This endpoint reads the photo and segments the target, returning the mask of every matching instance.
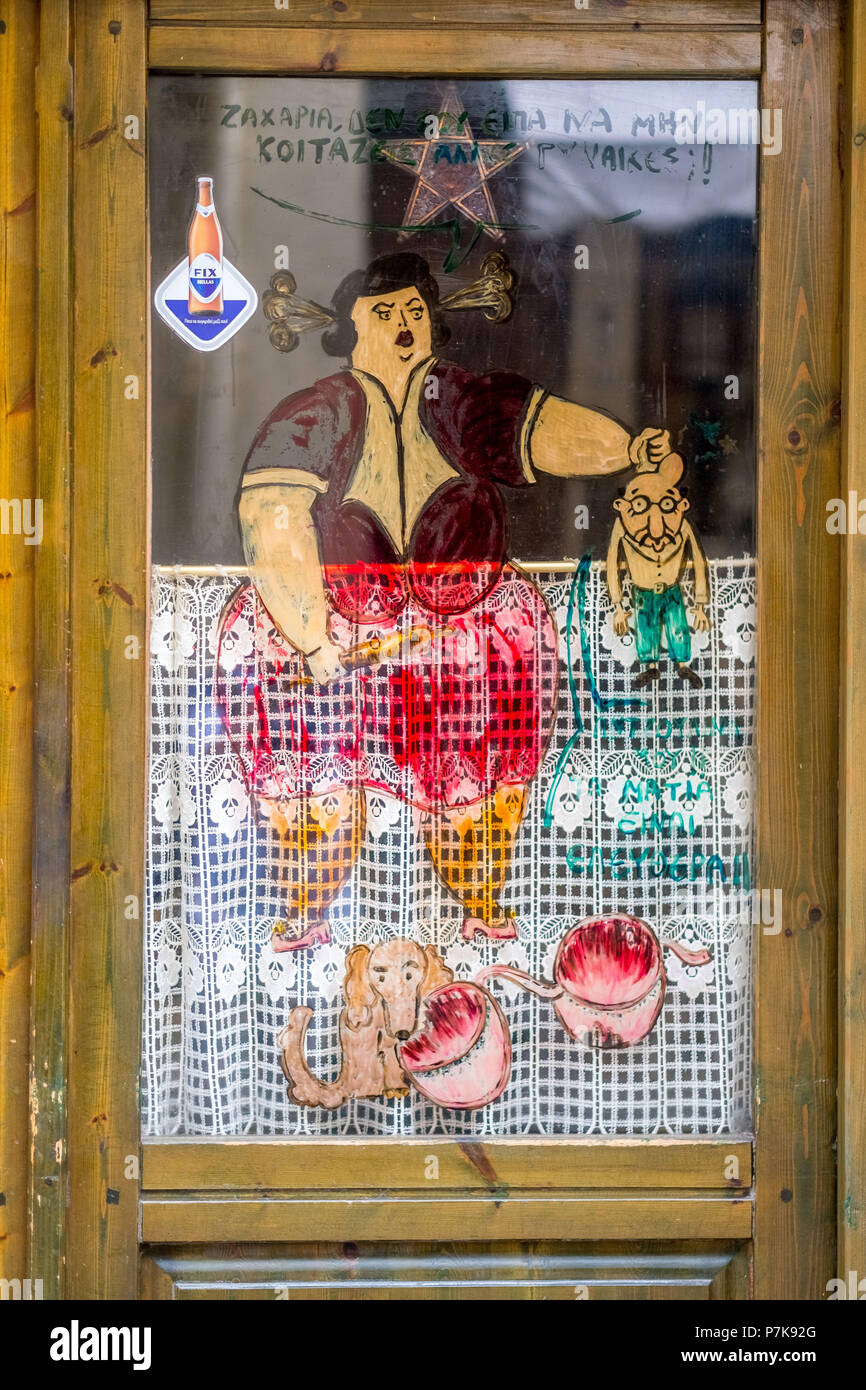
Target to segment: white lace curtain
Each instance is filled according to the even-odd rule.
[[[621,703],[632,695],[633,638],[615,636],[600,566],[591,566],[577,617],[570,572],[532,574],[560,626],[560,697],[555,730],[519,834],[507,897],[521,929],[518,942],[470,944],[460,939],[461,909],[445,892],[417,843],[406,805],[386,794],[370,794],[365,844],[352,875],[331,913],[332,942],[276,956],[270,947],[271,926],[285,914],[269,861],[275,846],[254,823],[238,768],[225,739],[214,693],[217,622],[237,577],[157,568],[153,576],[149,844],[145,971],[143,1102],[145,1133],[210,1135],[709,1134],[741,1131],[750,1121],[752,754],[755,619],[754,566],[750,559],[711,561],[711,632],[692,634],[693,664],[705,680],[700,691],[678,682],[668,661],[638,710]],[[478,1112],[442,1111],[414,1092],[404,1099],[353,1100],[335,1112],[297,1108],[288,1099],[274,1037],[293,1006],[305,1002],[315,1011],[307,1039],[311,1065],[325,1078],[339,1071],[338,1021],[344,957],[350,945],[401,935],[436,944],[457,978],[469,978],[495,959],[550,979],[555,948],[568,926],[591,913],[618,911],[640,915],[665,940],[713,949],[709,965],[687,966],[665,951],[668,988],[660,1020],[645,1041],[620,1051],[590,1050],[570,1040],[547,1004],[503,980],[492,984],[510,1022],[514,1052],[513,1076],[502,1098]],[[570,651],[581,730],[579,734],[566,670]]]

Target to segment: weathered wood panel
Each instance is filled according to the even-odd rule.
[[[569,29],[551,30],[497,26],[484,34],[483,43],[477,46],[458,33],[459,42],[444,49],[441,29],[417,29],[341,27],[327,30],[242,26],[157,25],[149,30],[149,60],[152,68],[164,70],[269,73],[290,71],[299,75],[435,75],[447,70],[449,76],[596,76],[756,75],[761,69],[761,34],[757,31],[709,30],[680,33],[643,30],[629,32]]]
[[[866,892],[866,789],[863,778],[863,758],[866,747],[866,651],[862,637],[866,631],[866,538],[859,533],[838,538],[844,549],[842,609],[842,746],[840,764],[839,1123],[839,1165],[837,1274],[845,1279],[850,1269],[866,1274]],[[852,492],[858,504],[866,496],[866,220],[866,13],[862,5],[852,5],[848,20],[847,116],[844,134],[846,193],[844,428],[844,480],[839,494],[849,508]],[[848,527],[859,524],[866,528],[862,518],[846,516]]]
[[[840,68],[840,9],[835,0],[768,0],[764,106],[783,110],[782,152],[762,160],[760,276],[759,447],[758,887],[782,892],[782,930],[776,935],[758,930],[756,1097],[757,1101],[755,1297],[791,1299],[821,1298],[833,1268],[835,1159],[835,959],[837,851],[838,658],[840,543],[826,531],[826,500],[839,494],[840,347],[839,314],[841,226],[837,150]]]
[[[215,23],[287,24],[296,26],[375,25],[433,25],[443,29],[459,26],[484,30],[505,25],[573,25],[583,29],[611,26],[626,28],[656,24],[668,28],[706,25],[714,27],[761,25],[760,0],[648,0],[594,0],[585,8],[577,9],[573,0],[526,0],[512,4],[505,0],[476,0],[470,7],[465,0],[444,0],[433,7],[412,3],[401,5],[391,0],[289,0],[287,7],[278,11],[273,0],[155,0],[150,0],[149,14],[153,22],[206,20]]]
[[[374,1141],[348,1139],[332,1141],[247,1139],[147,1141],[143,1146],[142,1188],[156,1192],[190,1189],[289,1189],[324,1190],[345,1187],[433,1192],[478,1188],[479,1182],[505,1194],[525,1188],[587,1189],[621,1187],[652,1189],[700,1188],[737,1191],[751,1186],[751,1142],[727,1137],[719,1139],[573,1140],[548,1139],[464,1141],[382,1139]]]
[[[36,671],[34,722],[34,811],[31,1003],[31,1074],[30,1275],[42,1279],[43,1297],[62,1298],[68,1167],[66,1066],[69,882],[69,762],[71,734],[69,704],[69,578],[71,434],[71,169],[72,95],[70,14],[67,0],[40,7],[37,100],[39,142],[38,165],[38,235],[39,291],[37,386],[38,415],[37,484],[47,523],[37,559],[37,594],[33,658]]]
[[[146,710],[147,512],[145,133],[145,7],[137,0],[76,0],[74,11],[74,397],[74,463],[72,569],[72,744],[69,1128],[68,1296],[78,1298],[134,1297],[137,1283],[137,1159],[139,1148],[138,1076],[141,1020],[141,915],[143,898]],[[126,118],[139,121],[137,136]]]
[[[176,1301],[295,1300],[359,1301],[364,1300],[593,1300],[708,1300],[746,1297],[743,1250],[723,1242],[708,1242],[698,1247],[676,1242],[601,1244],[592,1250],[556,1242],[501,1243],[492,1250],[473,1244],[417,1243],[374,1246],[354,1243],[286,1246],[197,1246],[186,1249],[158,1248],[143,1251],[142,1297]]]
[[[0,375],[0,493],[4,500],[0,552],[0,889],[0,1277],[27,1278],[28,1102],[29,1008],[32,779],[29,751],[32,737],[33,674],[31,661],[36,550],[16,528],[14,505],[35,501],[36,130],[33,118],[38,6],[28,0],[15,0],[3,7],[4,31],[0,36]]]
[[[570,1239],[583,1240],[748,1239],[752,1230],[752,1202],[749,1196],[730,1197],[699,1192],[654,1192],[648,1195],[621,1189],[590,1193],[525,1191],[511,1196],[483,1190],[450,1197],[414,1196],[383,1191],[374,1196],[368,1191],[348,1189],[330,1193],[276,1192],[247,1196],[230,1193],[143,1194],[141,1204],[142,1242],[179,1244],[219,1239],[227,1241],[319,1240],[474,1240]]]

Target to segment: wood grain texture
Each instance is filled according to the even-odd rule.
[[[249,1139],[145,1141],[142,1157],[142,1188],[151,1193],[191,1189],[217,1190],[284,1189],[328,1190],[343,1187],[433,1192],[474,1189],[483,1181],[490,1189],[505,1195],[526,1188],[591,1189],[615,1187],[654,1189],[705,1189],[740,1191],[751,1184],[751,1142],[728,1137],[721,1139],[572,1140],[538,1139],[467,1142],[423,1139],[339,1140],[332,1142]],[[736,1160],[737,1181],[727,1178],[732,1158]]]
[[[64,1244],[68,1170],[66,1062],[69,884],[69,764],[71,735],[69,703],[69,577],[71,434],[71,192],[72,94],[70,18],[68,0],[57,0],[39,11],[39,57],[36,102],[39,136],[37,197],[39,285],[37,388],[37,487],[46,520],[44,539],[37,553],[37,595],[33,657],[37,677],[34,710],[34,806],[30,1092],[31,1101],[30,1274],[42,1280],[44,1298],[63,1296]]]
[[[74,11],[75,154],[74,159],[74,437],[72,583],[72,739],[69,1132],[68,1296],[75,1298],[134,1298],[137,1279],[137,1181],[128,1164],[139,1152],[138,1083],[141,1016],[141,915],[143,899],[147,638],[146,532],[147,514],[145,132],[145,7],[137,0],[76,0]],[[139,139],[124,138],[125,116],[139,117]],[[127,637],[138,639],[137,655],[128,660]],[[138,917],[129,917],[128,899],[137,898]],[[138,399],[127,397],[137,377]]]
[[[538,1240],[524,1243],[502,1242],[491,1248],[469,1243],[308,1244],[296,1245],[158,1247],[143,1251],[141,1288],[144,1299],[187,1301],[284,1300],[358,1301],[363,1300],[592,1300],[709,1300],[745,1297],[743,1248],[725,1242],[603,1243],[594,1248]]]
[[[666,28],[708,25],[712,28],[761,25],[760,0],[652,0],[592,0],[586,9],[575,9],[574,0],[522,0],[521,4],[503,0],[476,0],[470,7],[465,0],[443,0],[434,7],[417,3],[401,4],[391,0],[290,0],[289,9],[278,12],[272,0],[171,0],[150,0],[149,14],[152,22],[180,22],[199,21],[302,26],[373,25],[436,25],[441,29],[461,26],[483,30],[504,25],[567,25],[585,29],[608,25],[621,28],[659,24]]]
[[[649,1195],[622,1188],[591,1193],[528,1191],[512,1196],[482,1190],[438,1197],[344,1188],[330,1193],[284,1192],[258,1193],[254,1196],[194,1192],[169,1195],[143,1193],[141,1203],[141,1234],[143,1243],[182,1244],[212,1240],[216,1234],[222,1241],[288,1241],[308,1239],[347,1241],[374,1240],[474,1240],[576,1239],[583,1240],[749,1239],[752,1231],[752,1202],[750,1196],[723,1196],[704,1192],[656,1191]]]
[[[862,638],[866,628],[866,537],[859,534],[836,538],[844,548],[841,639],[840,866],[839,1017],[839,1167],[837,1275],[845,1279],[850,1269],[866,1277],[866,894],[866,793],[862,774],[866,732],[866,652]],[[846,185],[845,311],[844,315],[843,484],[839,495],[847,501],[853,491],[859,500],[866,498],[866,227],[866,15],[862,4],[850,7],[847,30],[847,106],[844,138]]]
[[[0,537],[0,848],[0,1194],[0,1278],[27,1278],[28,1102],[29,1007],[32,779],[29,752],[32,736],[33,677],[31,659],[36,548],[11,530],[15,519],[10,513]],[[35,499],[36,132],[33,119],[37,5],[26,0],[4,5],[5,32],[0,38],[0,421],[0,495],[7,502]]]
[[[759,930],[756,999],[756,1159],[755,1297],[820,1299],[833,1272],[835,1091],[836,774],[838,750],[838,649],[840,544],[825,530],[826,500],[839,494],[839,392],[840,184],[837,154],[840,65],[840,10],[835,0],[767,0],[766,73],[761,103],[784,113],[782,153],[762,159],[760,260],[758,610],[758,810],[757,886],[782,892],[782,931],[774,936]]]
[[[748,76],[760,72],[761,38],[759,31],[708,30],[685,33],[651,31],[581,31],[576,28],[547,29],[499,26],[485,33],[482,46],[460,41],[443,51],[443,32],[434,28],[416,29],[341,27],[328,30],[241,26],[156,25],[149,31],[149,64],[156,70],[263,73],[291,72],[298,75],[435,75],[447,68],[449,76],[561,76],[571,73],[590,76]]]

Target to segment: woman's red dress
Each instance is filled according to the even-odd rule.
[[[312,513],[320,545],[332,638],[343,651],[360,648],[358,663],[378,643],[380,662],[366,662],[325,687],[309,680],[303,659],[283,638],[249,582],[239,587],[222,616],[218,646],[217,697],[250,793],[278,802],[360,786],[390,793],[430,813],[470,809],[500,786],[529,783],[539,767],[554,719],[558,681],[556,628],[542,597],[527,577],[505,561],[505,507],[500,488],[530,486],[529,437],[542,397],[528,380],[506,372],[478,378],[460,367],[431,360],[420,367],[426,389],[409,393],[405,410],[418,409],[411,423],[387,402],[395,433],[400,507],[405,507],[402,442],[410,433],[435,448],[449,471],[415,515],[402,553],[379,516],[352,492],[376,390],[357,373],[343,372],[283,400],[258,432],[246,462],[245,485],[254,485],[257,472],[316,487]]]

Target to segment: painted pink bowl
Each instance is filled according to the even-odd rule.
[[[631,1045],[645,1038],[655,1024],[664,1001],[666,983],[662,947],[648,923],[631,915],[589,917],[567,932],[559,944],[554,965],[555,984],[539,981],[509,966],[491,966],[477,977],[479,982],[494,976],[504,977],[539,996],[550,999],[563,1026],[575,1040],[592,1047],[615,1047]],[[687,964],[705,965],[710,958],[708,951],[693,952],[671,941],[664,944]]]
[[[589,917],[566,934],[560,942],[554,966],[555,979],[572,997],[587,1004],[618,1008],[635,1003],[644,997],[656,982],[662,969],[662,954],[658,940],[649,925],[634,916]]]
[[[443,1107],[468,1110],[478,1108],[498,1098],[508,1084],[511,1068],[511,1041],[507,1022],[499,1005],[485,989],[471,982],[459,981],[440,987],[425,998],[422,1027],[399,1050],[402,1066],[420,1093]]]
[[[590,1047],[612,1047],[632,1045],[649,1034],[663,1005],[666,981],[661,947],[651,928],[643,920],[630,916],[592,917],[568,932],[559,945],[553,974],[564,992],[553,1002],[557,1015],[572,1037]]]

